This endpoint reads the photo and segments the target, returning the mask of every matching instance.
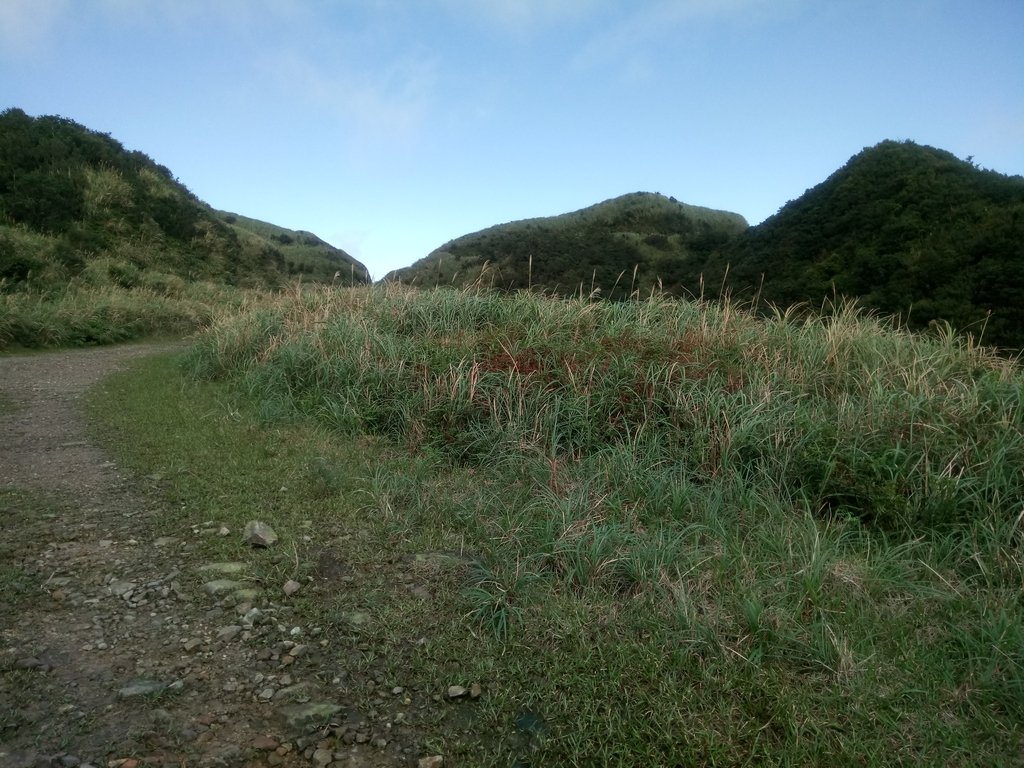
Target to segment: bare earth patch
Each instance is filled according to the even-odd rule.
[[[181,537],[160,536],[152,520],[164,501],[146,491],[146,480],[121,471],[88,436],[79,398],[106,375],[138,357],[162,349],[152,344],[0,358],[0,697],[0,767],[48,766],[130,768],[138,766],[387,766],[416,764],[415,733],[368,722],[331,684],[332,671],[321,668],[318,638],[289,632],[288,609],[258,594],[241,594],[229,601],[195,587],[197,570],[206,565],[194,551],[186,530]],[[233,576],[211,569],[209,581]]]

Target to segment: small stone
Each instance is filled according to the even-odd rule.
[[[260,521],[250,521],[245,526],[243,533],[244,541],[254,547],[268,547],[277,542],[278,536],[270,526]]]
[[[202,573],[217,573],[225,575],[236,575],[242,573],[247,569],[247,565],[242,562],[213,562],[198,567],[197,570]]]
[[[469,694],[470,698],[474,700],[479,699],[482,694],[483,690],[481,684],[477,682],[473,682],[470,687]]]
[[[421,758],[417,761],[417,768],[441,768],[444,764],[444,757],[440,754]]]
[[[189,638],[183,642],[182,646],[184,651],[191,653],[203,646],[203,641],[196,638]]]
[[[299,582],[292,580],[288,580],[283,586],[283,590],[286,596],[292,596],[300,590],[302,586]]]
[[[316,749],[312,756],[313,763],[318,766],[325,766],[333,761],[333,751],[329,749]]]
[[[223,537],[230,534],[230,529],[225,526],[221,526],[218,531],[218,535]]]
[[[232,593],[235,600],[239,602],[251,602],[257,599],[260,594],[260,590],[255,588],[241,588],[236,590]]]
[[[159,548],[169,546],[177,543],[180,540],[176,537],[172,536],[162,536],[164,537],[159,537],[153,541],[154,546]]]
[[[242,583],[228,579],[218,579],[203,584],[202,590],[210,595],[220,595],[241,588]]]
[[[469,691],[465,687],[458,685],[453,685],[448,687],[447,692],[448,699],[457,699],[465,697]]]
[[[118,698],[123,699],[134,698],[147,695],[156,694],[164,691],[168,686],[162,682],[143,680],[139,680],[128,684],[118,690]]]
[[[342,707],[331,703],[315,702],[293,705],[280,708],[277,712],[290,730],[299,730],[311,726],[319,726],[330,720],[336,714],[341,711]]]
[[[252,743],[252,748],[263,751],[269,751],[276,750],[280,745],[276,739],[268,736],[257,736]]]
[[[274,698],[275,690],[273,687],[267,687],[259,692],[259,698],[264,701],[269,701]]]
[[[314,690],[312,684],[305,682],[300,682],[280,688],[274,695],[274,700],[278,702],[283,702],[304,703],[309,701],[311,697],[310,695]],[[282,684],[287,676],[282,676]]]
[[[116,580],[108,584],[108,590],[111,595],[122,597],[135,589],[137,583],[128,581]]]
[[[217,639],[225,642],[233,640],[243,629],[243,627],[239,625],[229,625],[218,630]]]

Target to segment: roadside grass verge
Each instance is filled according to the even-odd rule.
[[[437,751],[483,765],[788,764],[1013,764],[1024,750],[1024,492],[1020,370],[1014,364],[946,333],[927,338],[903,334],[846,307],[818,320],[777,315],[762,322],[735,308],[657,300],[619,304],[392,288],[294,292],[215,323],[185,357],[185,368],[204,382],[175,378],[166,360],[150,362],[102,400],[140,468],[163,467],[183,506],[182,518],[244,521],[264,509],[295,543],[294,558],[267,567],[308,569],[323,541],[359,575],[348,591],[310,590],[305,606],[340,641],[366,645],[352,671],[429,696],[454,683],[482,682],[485,692],[479,702],[420,711],[420,725]],[[352,611],[369,614],[369,627],[353,627]],[[212,537],[205,546],[238,546]]]
[[[177,277],[172,283],[154,279],[139,285],[124,286],[108,282],[91,283],[79,281],[61,289],[0,292],[0,348],[51,348],[109,344],[156,336],[180,336],[192,333],[207,325],[221,312],[235,310],[257,293],[210,283],[186,283]]]

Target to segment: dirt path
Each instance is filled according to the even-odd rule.
[[[88,436],[80,402],[83,393],[111,372],[160,347],[134,346],[0,358],[0,768],[182,766],[416,766],[415,743],[387,724],[368,722],[331,688],[329,674],[319,667],[315,644],[287,639],[287,609],[258,595],[221,596],[196,588],[196,571],[204,566],[186,538],[158,537],[151,517],[162,502],[147,495],[143,482],[120,470]]]

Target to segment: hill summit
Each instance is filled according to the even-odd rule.
[[[943,150],[910,142],[884,141],[853,156],[842,168],[758,226],[753,227],[712,255],[701,271],[709,284],[718,285],[727,274],[727,285],[734,296],[748,297],[756,294],[782,307],[802,301],[815,307],[836,296],[856,298],[864,306],[901,318],[912,327],[922,328],[934,321],[947,321],[958,329],[971,331],[988,344],[1024,348],[1024,178],[982,169]]]
[[[662,194],[638,192],[607,200],[581,210],[556,216],[521,220],[495,226],[450,241],[411,266],[388,274],[385,279],[424,286],[481,284],[501,288],[536,288],[563,293],[588,292],[599,289],[604,297],[620,298],[635,290],[645,291],[660,284],[671,290],[686,265],[702,265],[711,253],[747,228],[747,222],[738,214],[684,204]]]
[[[231,222],[194,196],[168,169],[139,151],[129,151],[108,135],[92,131],[66,118],[52,116],[32,117],[13,107],[0,113],[0,285],[6,290],[62,284],[101,261],[129,283],[144,272],[171,275],[184,280],[203,279],[237,285],[272,286],[295,274],[330,280],[337,274],[342,281],[368,282],[366,268],[346,253],[309,235],[238,218]]]

